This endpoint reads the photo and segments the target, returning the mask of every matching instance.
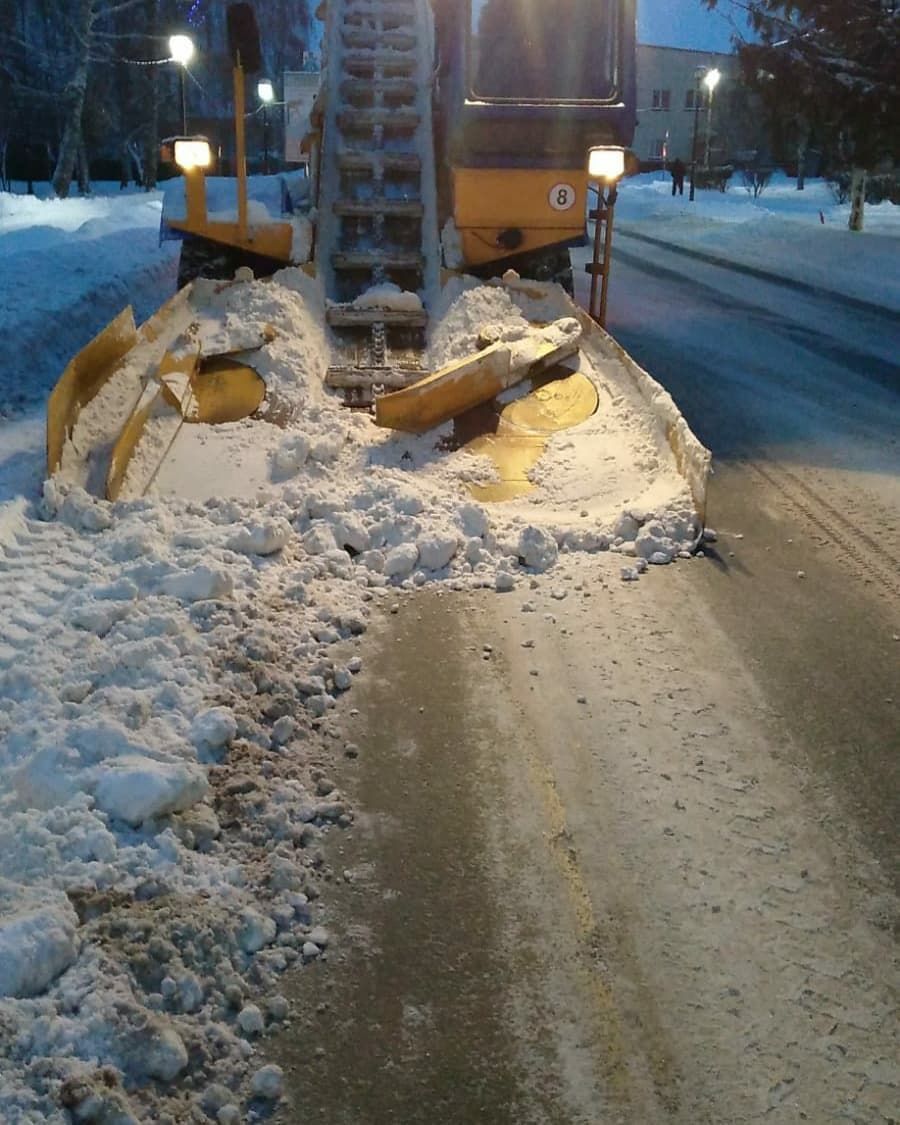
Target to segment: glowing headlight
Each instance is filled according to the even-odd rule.
[[[625,168],[625,154],[623,148],[611,146],[599,146],[589,149],[588,158],[588,175],[591,180],[614,182],[623,176]]]
[[[211,162],[211,150],[209,142],[204,139],[176,139],[174,145],[174,155],[175,163],[184,170],[209,167]]]

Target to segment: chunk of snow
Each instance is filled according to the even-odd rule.
[[[232,536],[228,544],[231,549],[241,553],[267,556],[282,550],[294,535],[293,528],[285,518],[281,517],[256,523],[248,523]]]
[[[162,592],[187,602],[194,602],[203,600],[228,598],[233,592],[233,579],[224,569],[201,564],[190,570],[173,574],[164,579],[161,584]]]
[[[352,307],[359,309],[368,309],[373,308],[403,311],[419,311],[423,308],[421,299],[416,293],[402,290],[399,286],[390,282],[383,282],[372,286],[353,300]]]
[[[384,562],[384,574],[389,577],[404,578],[411,574],[418,561],[419,553],[418,546],[407,542],[393,548],[386,554]]]
[[[150,818],[186,809],[204,798],[209,788],[205,771],[197,766],[176,761],[162,761],[137,755],[124,755],[94,768],[94,795],[97,805],[110,816],[137,827]]]
[[[283,1073],[282,1068],[275,1064],[267,1064],[259,1069],[253,1076],[251,1082],[251,1091],[256,1096],[271,1101],[279,1100],[283,1093]]]
[[[338,545],[335,540],[334,533],[330,525],[323,522],[317,522],[302,538],[303,547],[310,555],[322,555],[330,551],[337,549]]]
[[[155,1021],[150,1021],[138,1035],[138,1040],[133,1046],[131,1053],[135,1060],[137,1069],[147,1077],[157,1079],[164,1082],[171,1082],[184,1070],[188,1062],[188,1052],[182,1039],[175,1029]]]
[[[420,537],[417,542],[418,552],[418,564],[427,571],[436,571],[441,570],[448,565],[455,555],[458,548],[458,541],[456,537],[434,533],[429,535]]]
[[[46,902],[40,903],[26,898],[25,903],[15,895],[11,883],[0,886],[0,997],[30,997],[39,995],[57,977],[73,963],[78,953],[77,915],[66,897],[54,892],[45,892]]]
[[[216,750],[231,742],[237,734],[237,722],[231,710],[223,705],[204,710],[195,717],[191,725],[191,740],[195,746]]]
[[[550,568],[556,563],[558,556],[558,548],[555,538],[546,530],[532,525],[525,528],[520,534],[517,546],[517,553],[522,563],[530,569],[542,572]]]
[[[263,1014],[259,1008],[253,1004],[247,1004],[241,1010],[238,1015],[237,1020],[238,1025],[243,1032],[248,1035],[261,1035],[265,1027]]]
[[[461,505],[457,512],[457,519],[462,530],[468,538],[483,538],[488,533],[490,525],[487,513],[482,506],[472,503]]]

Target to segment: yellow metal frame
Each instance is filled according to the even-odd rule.
[[[588,192],[588,179],[585,169],[482,169],[454,168],[453,173],[454,221],[460,236],[464,261],[468,265],[477,265],[584,237]],[[551,189],[558,184],[569,184],[575,191],[574,203],[564,211],[554,210],[549,201]],[[497,237],[503,230],[519,229],[523,236],[521,244],[514,251],[497,244]]]
[[[184,169],[186,203],[186,216],[184,220],[167,220],[167,225],[174,229],[290,264],[294,232],[290,223],[273,222],[254,227],[249,224],[248,208],[245,127],[245,88],[243,67],[236,65],[233,70],[235,117],[237,212],[237,222],[210,221],[207,211],[206,184],[204,170],[197,167]]]
[[[189,216],[183,221],[167,219],[167,225],[174,229],[230,246],[290,264],[293,239],[293,228],[287,223],[268,223],[257,228],[249,228],[246,235],[242,234],[239,222],[228,222],[210,221],[205,218],[201,221],[195,221]]]

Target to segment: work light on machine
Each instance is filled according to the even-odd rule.
[[[174,158],[177,165],[185,171],[199,168],[204,169],[209,167],[211,163],[211,148],[209,142],[202,138],[185,138],[174,140]]]
[[[613,183],[623,176],[625,168],[625,153],[623,148],[614,146],[596,146],[588,150],[588,175],[590,180]]]

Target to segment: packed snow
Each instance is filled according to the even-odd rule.
[[[284,971],[328,955],[329,937],[319,905],[326,885],[321,837],[352,825],[354,811],[318,764],[315,740],[335,727],[342,698],[367,668],[357,648],[374,608],[428,583],[507,592],[539,580],[564,552],[610,550],[623,554],[623,580],[691,553],[701,531],[688,491],[664,435],[675,409],[661,387],[637,377],[607,349],[586,347],[584,369],[599,391],[600,408],[588,422],[550,438],[529,497],[497,506],[474,502],[466,486],[493,477],[491,462],[451,445],[449,430],[416,437],[377,430],[367,415],[346,411],[321,383],[329,358],[321,292],[304,272],[289,269],[270,282],[242,281],[211,295],[193,338],[211,351],[250,346],[268,393],[263,419],[203,428],[167,458],[148,493],[111,504],[89,495],[70,472],[44,484],[42,403],[65,361],[132,295],[143,315],[174,290],[174,258],[156,246],[159,198],[135,195],[55,202],[0,195],[0,252],[18,267],[0,277],[4,339],[27,342],[0,367],[0,399],[11,416],[0,428],[0,806],[0,1116],[7,1122],[127,1121],[188,1119],[193,1103],[221,1122],[243,1120],[248,1107],[278,1099],[283,1075],[254,1061],[258,1038],[291,1015],[277,983]],[[429,366],[466,354],[486,327],[511,340],[530,322],[555,319],[570,309],[562,293],[462,279],[447,287],[433,316]],[[660,230],[654,208],[670,203],[652,180],[622,188],[621,217],[639,219]],[[842,284],[843,239],[833,239],[831,287]],[[763,220],[731,225],[752,245]],[[90,442],[105,420],[85,416]]]

